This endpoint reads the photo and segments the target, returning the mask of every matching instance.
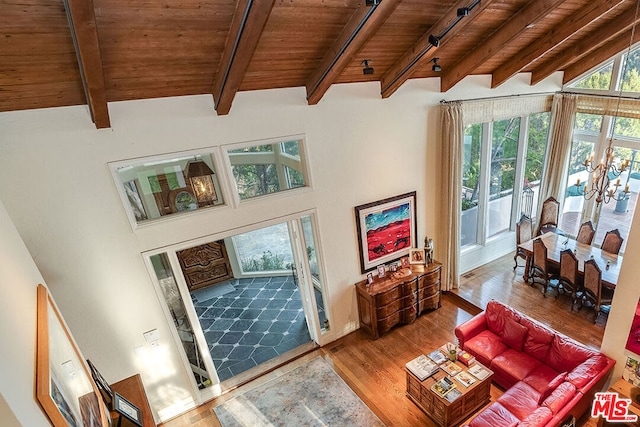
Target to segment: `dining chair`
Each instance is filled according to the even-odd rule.
[[[591,221],[587,221],[582,223],[580,227],[577,235],[576,240],[580,243],[591,245],[595,234],[595,230]]]
[[[547,289],[550,285],[551,275],[549,269],[547,257],[547,248],[542,240],[537,239],[533,241],[533,258],[530,275],[532,284],[536,283],[536,279],[540,279],[543,286],[543,296],[546,296]]]
[[[527,252],[518,246],[519,245],[532,239],[533,235],[532,236],[533,230],[532,221],[530,217],[524,214],[523,214],[520,219],[516,224],[516,252],[514,256],[514,261],[515,263],[514,270],[519,266],[517,260],[518,256],[526,260],[527,256]]]
[[[586,302],[591,304],[595,311],[594,323],[596,323],[598,317],[604,306],[610,306],[614,292],[608,288],[603,287],[601,277],[602,273],[595,260],[591,259],[584,262],[584,280],[583,287],[580,293],[579,298],[582,306]]]
[[[546,232],[553,232],[557,228],[559,215],[559,210],[560,204],[554,197],[550,197],[543,202],[540,218],[536,235],[540,235]]]
[[[618,254],[621,248],[624,239],[622,238],[618,229],[607,231],[603,240],[601,247],[602,250],[613,254]]]
[[[557,278],[558,282],[558,293],[556,296],[557,299],[561,291],[570,293],[572,298],[572,307],[571,305],[572,312],[576,301],[579,283],[578,268],[578,260],[577,258],[571,249],[563,249],[560,254],[560,270]]]

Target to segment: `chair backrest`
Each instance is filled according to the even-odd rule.
[[[577,284],[578,274],[578,261],[576,257],[573,252],[569,249],[561,250],[560,259],[560,272],[559,274],[561,278],[569,282],[575,286]]]
[[[533,189],[527,184],[522,193],[522,214],[530,218],[532,217],[534,193]]]
[[[547,273],[547,249],[544,243],[541,239],[537,239],[533,241],[533,267],[538,269],[544,273]]]
[[[606,233],[602,243],[601,248],[603,250],[614,254],[618,254],[622,245],[624,239],[622,238],[618,229],[614,229],[607,232]]]
[[[533,231],[532,222],[531,218],[523,214],[520,219],[518,223],[516,223],[516,232],[517,244],[520,244],[529,240],[533,237]]]
[[[593,238],[595,234],[595,230],[593,226],[591,221],[587,221],[580,226],[576,240],[580,243],[591,245]]]
[[[600,305],[601,293],[601,271],[597,264],[595,260],[591,260],[584,261],[584,288],[590,295],[594,300],[597,305]]]
[[[556,226],[558,225],[559,211],[560,204],[554,197],[550,197],[543,202],[541,214],[539,223],[539,227],[551,225]]]

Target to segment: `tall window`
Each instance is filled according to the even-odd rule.
[[[548,136],[550,113],[538,113],[527,116],[510,118],[489,123],[480,123],[468,125],[465,130],[463,154],[462,179],[461,248],[469,248],[476,245],[484,246],[488,241],[514,229],[515,223],[523,212],[525,195],[533,193],[532,197],[536,197],[543,169]],[[534,204],[530,199],[528,205],[530,210]],[[529,216],[534,213],[526,212]]]
[[[622,250],[624,249],[640,189],[640,119],[624,117],[616,117],[610,112],[604,115],[588,114],[578,112],[576,118],[568,175],[566,195],[561,220],[559,226],[570,235],[576,235],[580,223],[593,218],[598,208],[593,200],[585,201],[582,195],[585,185],[590,185],[591,179],[584,165],[585,159],[593,155],[596,163],[602,156],[610,140],[613,140],[615,162],[629,161],[629,169],[611,181],[619,180],[621,189],[629,188],[628,194],[621,193],[608,203],[602,203],[600,209],[594,244],[600,244],[606,231],[617,228],[625,239]],[[626,51],[617,55],[605,64],[580,77],[567,85],[573,91],[618,97],[622,91],[623,96],[637,98],[640,88],[640,48],[636,47],[627,55]]]

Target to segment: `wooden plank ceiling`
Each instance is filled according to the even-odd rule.
[[[211,93],[217,114],[228,114],[237,91],[292,87],[306,87],[308,104],[318,103],[332,84],[379,80],[381,97],[389,97],[410,78],[441,77],[441,92],[446,92],[468,75],[491,74],[494,88],[521,72],[531,72],[533,85],[557,71],[565,71],[565,83],[628,47],[635,16],[637,0],[218,0],[4,0],[0,9],[0,111],[88,104],[97,128],[109,127],[108,102]],[[363,74],[363,60],[375,69],[372,74]],[[434,57],[443,70],[432,71]]]

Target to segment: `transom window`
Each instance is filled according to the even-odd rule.
[[[227,154],[237,194],[241,201],[270,194],[307,186],[308,181],[302,140],[290,140],[288,141],[257,145],[243,145],[237,148],[233,146],[227,149]]]

